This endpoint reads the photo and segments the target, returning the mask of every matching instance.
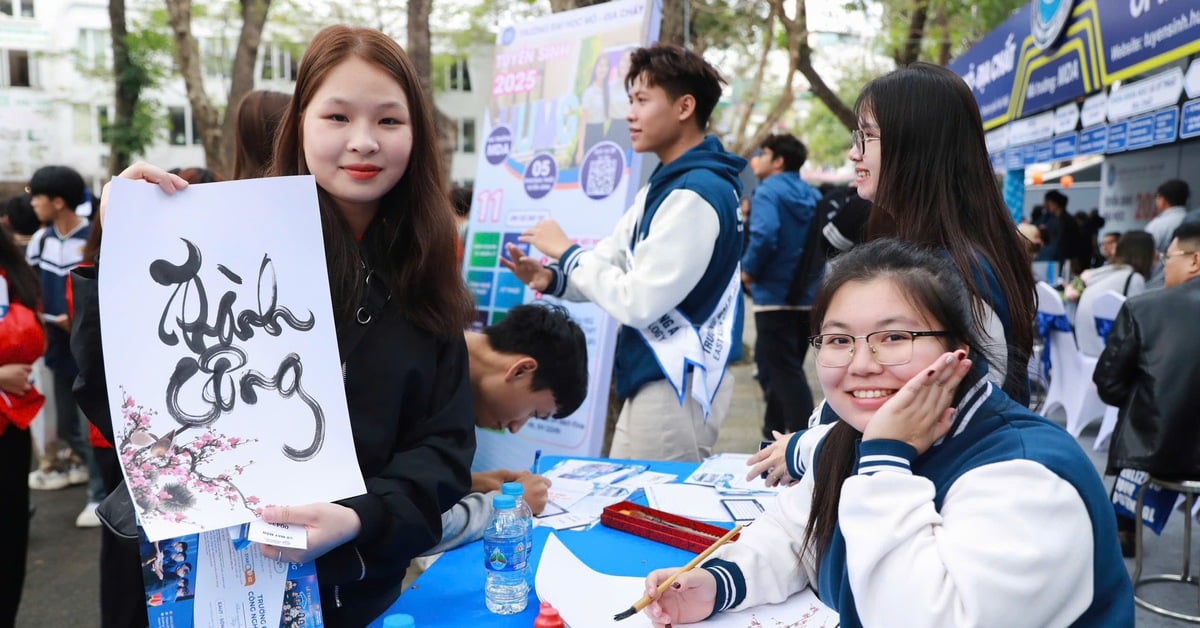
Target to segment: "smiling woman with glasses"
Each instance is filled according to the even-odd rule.
[[[851,132],[850,160],[854,163],[858,194],[873,203],[868,229],[868,239],[889,236],[940,249],[953,263],[970,293],[976,330],[984,336],[983,353],[991,368],[991,377],[1019,402],[1028,403],[1027,363],[1032,350],[1035,314],[1033,278],[1024,243],[1004,202],[989,161],[978,106],[968,86],[953,72],[941,66],[917,63],[872,80],[864,88],[855,105],[859,126]]]
[[[895,239],[881,239],[845,252],[834,261],[813,303],[818,378],[836,420],[807,430],[794,445],[794,457],[806,471],[799,483],[779,495],[777,510],[765,514],[696,569],[684,573],[645,610],[656,625],[700,621],[717,612],[779,602],[810,585],[840,616],[842,626],[1066,626],[1130,626],[1134,619],[1132,589],[1120,552],[1108,494],[1089,458],[1062,428],[1032,413],[986,379],[978,348],[967,294],[958,272],[944,255]],[[646,579],[651,592],[676,570],[660,568]]]

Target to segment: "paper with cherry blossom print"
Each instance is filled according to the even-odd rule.
[[[170,197],[148,183],[114,179],[104,229],[99,280],[102,339],[116,447],[141,525],[151,541],[253,521],[266,506],[329,502],[365,492],[352,439],[328,285],[315,184],[312,177],[285,177],[190,186]]]

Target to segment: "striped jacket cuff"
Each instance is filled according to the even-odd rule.
[[[557,297],[561,297],[565,292],[567,285],[567,277],[558,264],[552,264],[544,267],[552,273],[552,278],[548,287],[543,293]]]
[[[713,614],[727,610],[740,604],[746,599],[746,583],[741,570],[735,563],[719,559],[711,559],[702,564],[702,568],[710,572],[716,580],[716,597],[713,610]]]
[[[788,473],[791,478],[798,481],[802,479],[806,471],[799,446],[798,447],[801,437],[807,430],[801,430],[792,434],[786,447],[785,458]]]
[[[580,254],[585,250],[577,244],[569,247],[559,259],[559,265],[563,272],[568,275],[575,270],[580,260]]]
[[[858,446],[858,460],[856,474],[861,475],[869,475],[886,471],[907,474],[911,475],[911,463],[917,456],[917,450],[907,443],[901,441],[884,439],[861,441]]]

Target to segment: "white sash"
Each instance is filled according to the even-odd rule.
[[[733,329],[741,277],[740,262],[735,269],[715,309],[706,321],[697,328],[679,309],[673,309],[639,332],[650,349],[667,379],[674,388],[682,406],[686,392],[686,377],[688,365],[693,366],[691,395],[701,406],[706,421],[711,412],[711,404],[724,375],[733,341]],[[626,258],[632,259],[632,252]]]

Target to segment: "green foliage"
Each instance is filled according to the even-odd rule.
[[[943,42],[949,42],[951,60],[962,54],[989,32],[1005,21],[1018,9],[1030,0],[978,0],[969,3],[958,0],[878,0],[883,12],[881,39],[882,53],[891,56],[906,43],[911,16],[918,2],[926,2],[928,15],[920,48],[919,60],[938,62],[939,49]],[[863,0],[858,0],[851,5],[861,9],[866,4]],[[945,28],[938,24],[938,16],[944,16]]]
[[[843,165],[846,161],[850,145],[849,133],[842,123],[823,102],[815,98],[810,98],[811,107],[806,116],[793,132],[805,142],[809,152],[808,162],[815,166],[837,167]],[[878,74],[865,68],[848,69],[839,82],[837,90],[839,98],[848,105],[852,106],[863,86]]]

